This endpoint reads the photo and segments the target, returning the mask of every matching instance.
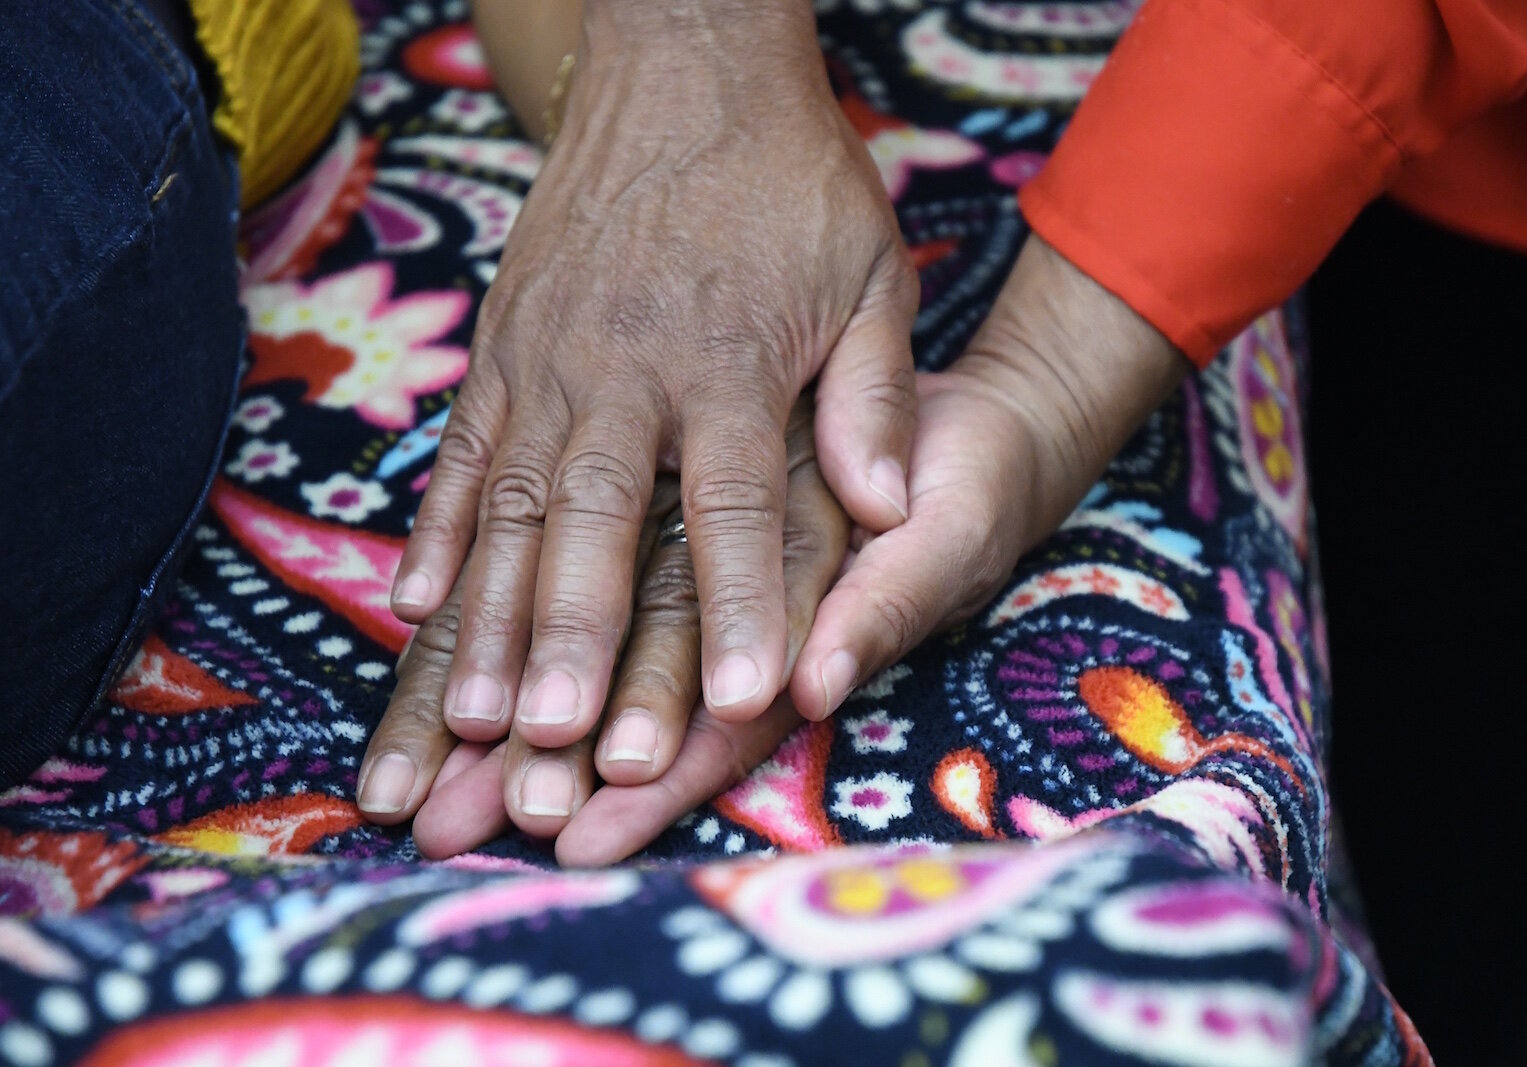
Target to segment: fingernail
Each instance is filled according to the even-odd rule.
[[[547,672],[535,686],[516,717],[518,722],[525,724],[541,724],[550,725],[570,722],[576,717],[579,697],[579,687],[571,675],[562,670],[552,670]]]
[[[481,673],[470,675],[458,690],[451,712],[452,718],[464,720],[500,721],[505,715],[506,694],[502,684],[490,677]]]
[[[857,661],[853,655],[845,650],[840,649],[830,654],[820,667],[820,675],[824,696],[826,714],[830,715],[845,701],[857,678],[859,669]]]
[[[414,787],[416,770],[411,760],[399,753],[387,753],[378,759],[371,769],[363,785],[357,803],[361,810],[377,814],[391,814],[403,810]]]
[[[897,461],[887,458],[883,458],[876,461],[870,469],[868,479],[870,488],[892,506],[905,522],[909,515],[906,476],[905,470]]]
[[[658,741],[658,727],[655,718],[643,709],[632,709],[621,715],[614,724],[606,744],[605,761],[633,761],[651,763],[654,759]]]
[[[734,651],[725,655],[712,673],[708,694],[708,703],[713,708],[725,707],[747,700],[759,692],[763,684],[761,672],[751,656],[741,651]]]
[[[395,588],[392,599],[395,604],[409,606],[421,606],[427,601],[431,588],[430,580],[423,572],[414,571],[401,580]]]
[[[525,770],[521,785],[520,806],[523,814],[535,816],[566,817],[571,814],[576,784],[570,771],[560,760],[544,759],[533,763]]]

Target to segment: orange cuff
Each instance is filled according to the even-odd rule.
[[[1307,279],[1364,205],[1381,192],[1400,163],[1400,152],[1380,122],[1313,60],[1273,27],[1228,0],[1148,0],[1090,90],[1046,167],[1021,193],[1020,203],[1030,225],[1069,260],[1133,307],[1201,367],[1259,314],[1285,300]]]

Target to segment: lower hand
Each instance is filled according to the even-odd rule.
[[[1060,525],[1139,425],[1170,395],[1190,366],[1184,356],[1135,312],[1033,235],[1027,243],[991,314],[961,359],[944,373],[919,375],[919,424],[909,470],[910,518],[904,525],[867,541],[820,607],[808,642],[797,660],[789,691],[802,715],[819,720],[834,712],[855,685],[902,657],[935,630],[973,615],[1003,586],[1019,557]]]

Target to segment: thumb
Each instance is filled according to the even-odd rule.
[[[963,552],[949,552],[962,536],[927,511],[903,525],[870,541],[859,553],[850,568],[822,601],[791,678],[790,693],[797,710],[806,718],[817,722],[830,716],[856,686],[910,651],[965,603],[967,588],[957,572]]]
[[[896,263],[883,269],[886,277],[873,280],[818,376],[816,394],[815,438],[818,464],[828,485],[853,521],[874,532],[883,532],[905,523],[908,513],[907,469],[916,423],[916,384],[909,337],[917,305],[917,278],[898,245]]]

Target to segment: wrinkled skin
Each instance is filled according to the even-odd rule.
[[[556,837],[558,859],[577,866],[612,862],[643,846],[679,816],[735,782],[769,755],[800,718],[784,695],[760,716],[739,724],[717,720],[699,702],[700,617],[692,557],[682,541],[659,546],[657,534],[679,501],[674,478],[661,478],[642,533],[643,574],[630,611],[630,627],[601,731],[560,749],[538,749],[514,735],[496,744],[459,740],[443,713],[443,699],[459,632],[462,582],[417,632],[400,659],[397,686],[360,771],[362,806],[370,820],[391,825],[415,816],[414,835],[422,853],[442,858],[478,846],[515,824],[533,836]],[[850,525],[815,463],[809,397],[797,403],[787,434],[787,502],[784,520],[784,567],[788,627],[787,667],[805,641],[816,607],[844,562]],[[370,787],[383,759],[408,781],[394,810],[378,810]]]
[[[407,622],[424,623],[460,580],[460,623],[445,688],[445,719],[462,739],[559,748],[585,739],[602,713],[630,607],[640,535],[658,471],[677,471],[698,591],[702,693],[718,719],[740,722],[763,713],[789,681],[783,541],[787,474],[785,429],[792,402],[816,379],[818,453],[823,477],[858,525],[882,532],[906,518],[906,462],[916,418],[909,338],[918,285],[875,167],[830,95],[809,9],[800,3],[662,5],[590,2],[564,126],[509,238],[497,277],[483,304],[469,366],[394,585],[393,610]]]

